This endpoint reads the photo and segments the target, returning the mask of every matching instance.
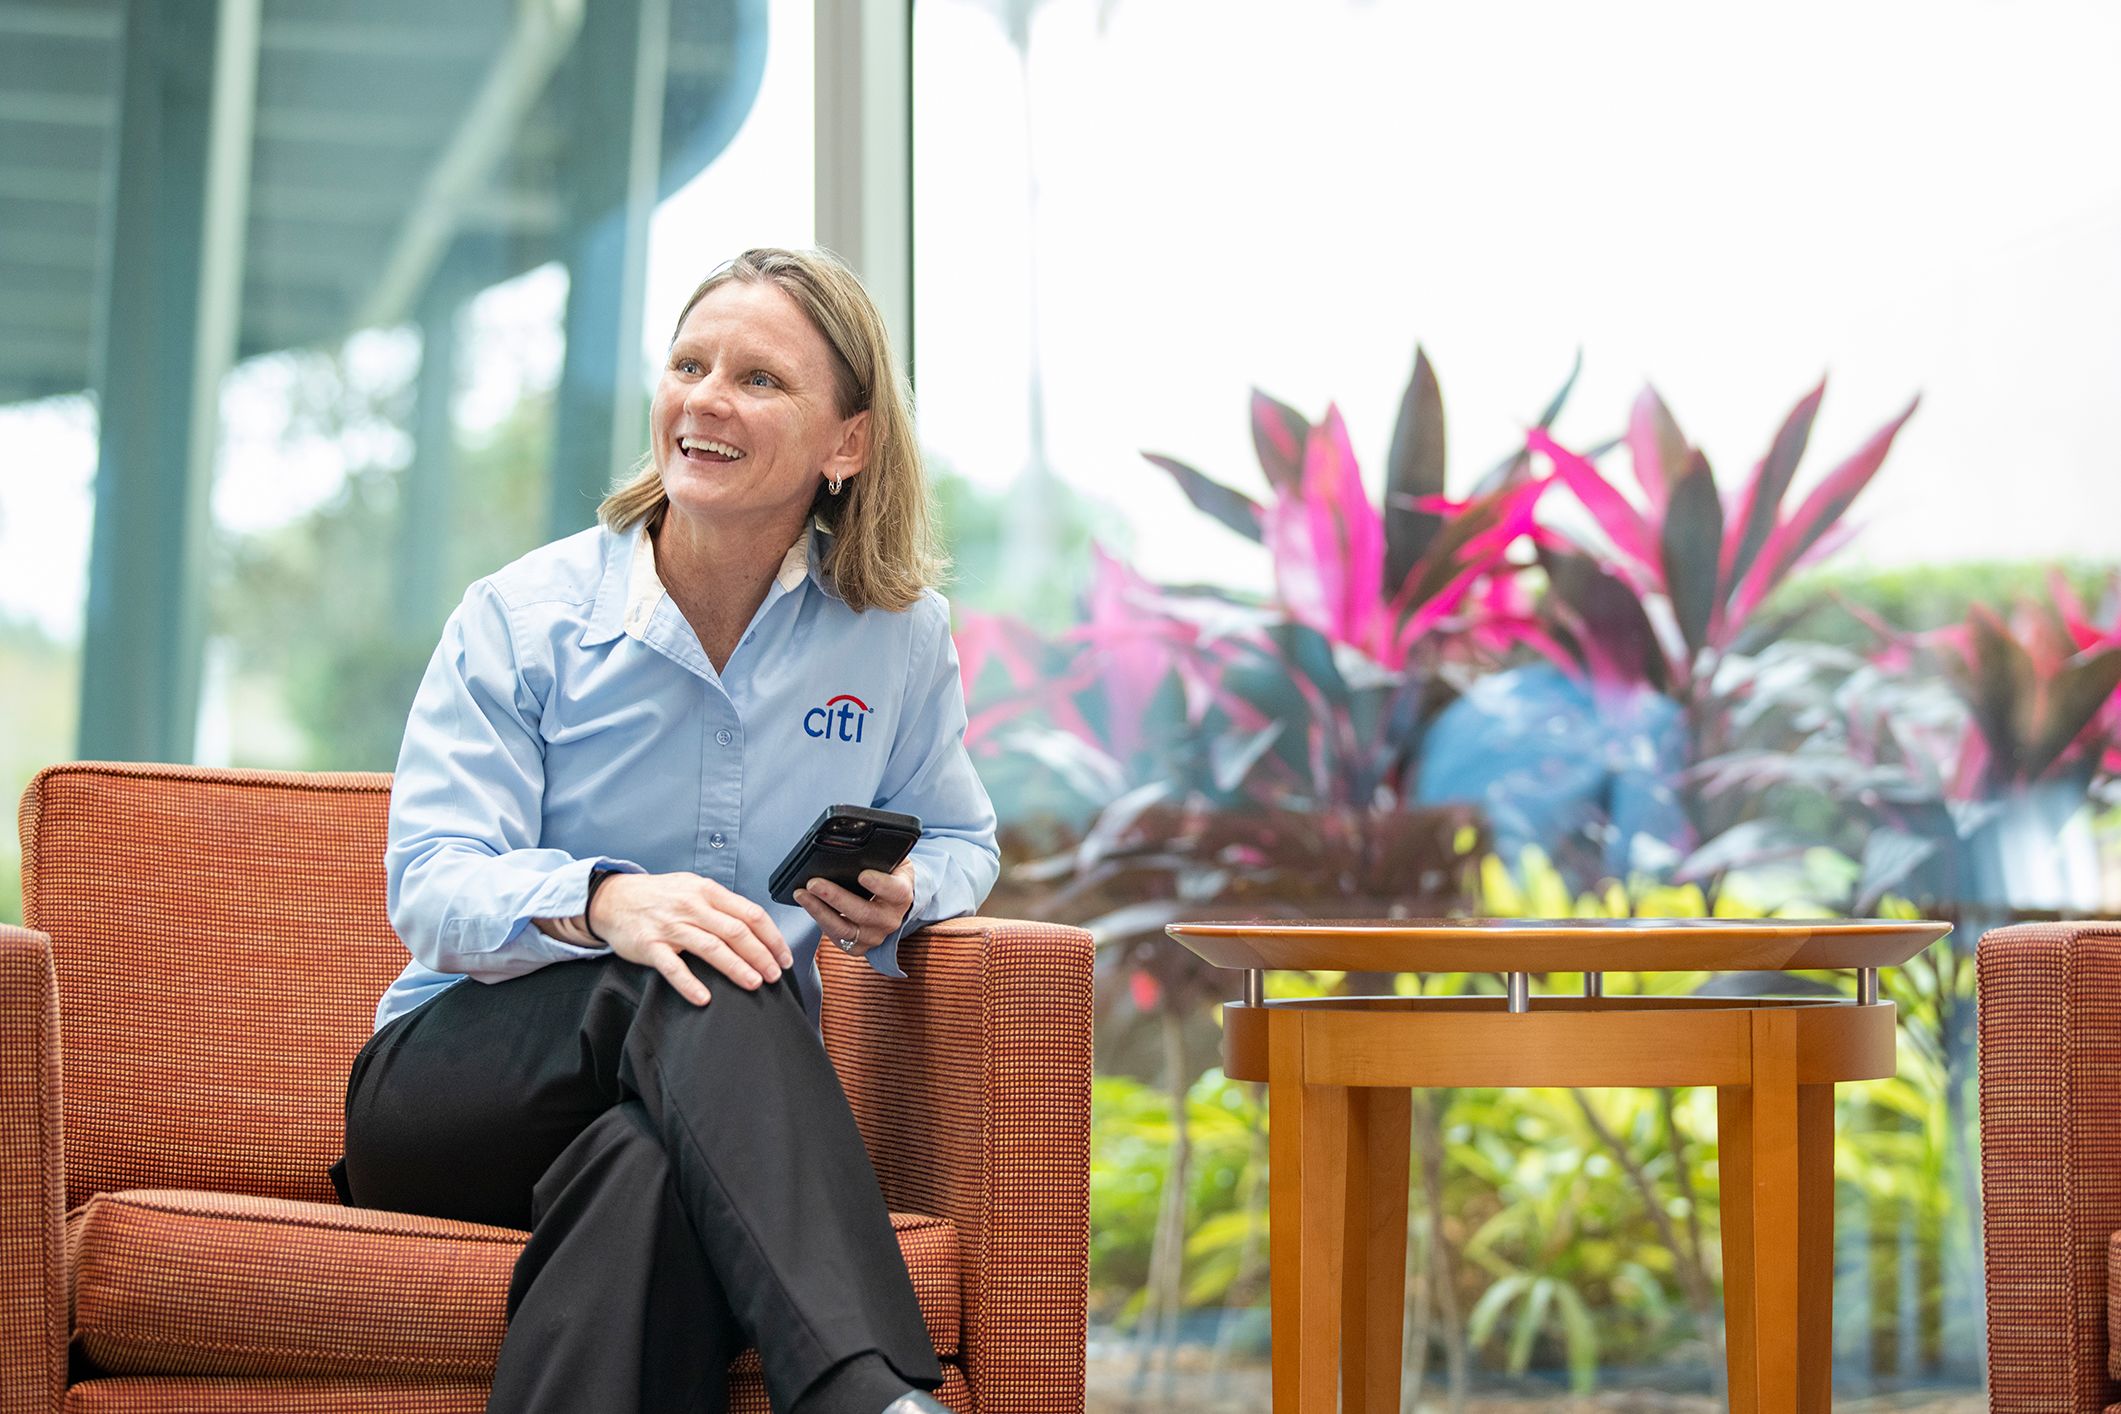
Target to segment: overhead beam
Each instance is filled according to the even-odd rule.
[[[889,327],[900,363],[910,380],[914,366],[911,152],[911,0],[817,0],[815,22],[815,227],[817,243],[841,255],[861,277]]]
[[[206,615],[203,574],[220,385],[237,345],[261,0],[130,0],[125,7],[120,64],[120,120],[94,369],[99,444],[81,695],[80,754],[88,758],[186,761],[194,752]]]
[[[42,288],[33,293],[19,288],[7,292],[4,314],[0,314],[0,327],[12,332],[20,329],[87,334],[92,319],[80,286],[88,282],[78,272],[71,282],[53,280],[48,276],[41,282]]]
[[[377,111],[365,109],[318,109],[263,105],[256,116],[256,131],[261,141],[303,142],[357,148],[390,148],[423,152],[431,149],[435,137],[431,116],[419,111]]]
[[[333,58],[358,57],[430,60],[437,58],[474,59],[492,52],[494,34],[489,29],[447,24],[449,10],[437,8],[419,23],[405,23],[403,19],[325,20],[275,16],[266,23],[261,40],[263,49],[273,52],[325,54]]]
[[[106,128],[116,119],[116,105],[108,94],[59,93],[19,90],[0,92],[0,120],[42,125]]]
[[[32,38],[102,41],[116,41],[122,33],[122,18],[116,11],[75,4],[8,4],[0,6],[0,36]]]
[[[0,197],[48,205],[73,205],[93,207],[103,199],[104,183],[100,174],[92,171],[71,171],[59,168],[18,165],[0,166]]]
[[[517,21],[460,124],[429,173],[393,241],[373,287],[358,311],[355,327],[376,327],[398,323],[407,317],[446,256],[451,239],[571,46],[584,23],[584,0],[523,0],[517,11]]]

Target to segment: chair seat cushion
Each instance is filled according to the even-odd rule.
[[[527,1234],[512,1229],[311,1202],[172,1190],[138,1190],[95,1195],[70,1225],[76,1336],[95,1365],[113,1374],[329,1376],[392,1375],[426,1380],[489,1379],[502,1340],[508,1279]],[[953,1224],[933,1217],[893,1213],[892,1220],[937,1354],[955,1356],[959,1339],[957,1238]],[[746,1352],[735,1368],[754,1367],[755,1353]]]

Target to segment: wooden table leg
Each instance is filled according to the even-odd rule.
[[[1349,1090],[1303,1084],[1300,1017],[1276,1018],[1269,1044],[1270,1256],[1273,1403],[1276,1414],[1330,1414],[1336,1407],[1339,1369],[1341,1276]]]
[[[1718,1129],[1728,1367],[1731,1414],[1823,1414],[1830,1409],[1833,1185],[1832,1086],[1796,1085],[1796,1019],[1786,1014],[1760,1013],[1752,1021],[1752,1085],[1720,1087]]]
[[[1368,1087],[1349,1090],[1342,1322],[1342,1395],[1351,1414],[1398,1414],[1400,1403],[1411,1134],[1411,1091]]]
[[[1830,1083],[1798,1087],[1799,1167],[1799,1258],[1798,1409],[1801,1414],[1829,1414],[1832,1404],[1835,1180],[1834,1165],[1834,1088]]]

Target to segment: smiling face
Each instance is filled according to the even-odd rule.
[[[729,528],[732,521],[752,522],[763,532],[784,526],[792,540],[825,477],[858,475],[865,461],[868,413],[841,416],[834,354],[800,305],[774,284],[732,279],[703,296],[686,315],[673,341],[651,405],[652,458],[674,512]]]

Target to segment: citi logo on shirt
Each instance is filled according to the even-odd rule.
[[[841,694],[831,698],[824,706],[811,708],[804,716],[805,734],[815,739],[861,743],[865,718],[872,709],[860,699],[850,694]]]

